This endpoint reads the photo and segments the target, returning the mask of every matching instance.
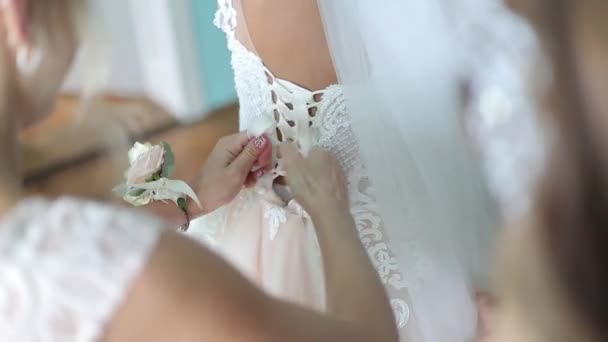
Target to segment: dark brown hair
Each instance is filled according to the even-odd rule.
[[[591,4],[594,0],[539,0],[534,2],[537,8],[528,8],[531,19],[540,30],[553,61],[555,73],[555,85],[553,91],[546,99],[550,122],[555,125],[557,136],[555,147],[538,192],[537,211],[540,219],[543,239],[547,244],[549,260],[555,271],[556,279],[566,295],[566,301],[580,317],[583,324],[600,340],[608,340],[608,175],[606,171],[604,154],[608,154],[608,146],[602,146],[598,135],[602,130],[597,124],[597,115],[608,115],[608,113],[592,113],[585,102],[581,92],[580,79],[577,72],[573,32],[572,34],[574,6],[584,3]]]

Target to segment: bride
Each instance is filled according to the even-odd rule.
[[[391,1],[387,2],[312,0],[299,2],[219,0],[215,22],[227,35],[240,105],[240,127],[253,135],[266,133],[274,145],[292,141],[304,155],[315,145],[335,153],[346,172],[351,209],[362,241],[388,293],[402,340],[427,341],[469,341],[476,333],[477,317],[474,294],[485,290],[495,242],[498,213],[484,184],[480,166],[476,162],[462,128],[477,121],[478,107],[489,108],[489,116],[501,112],[486,95],[489,90],[507,83],[500,73],[502,59],[528,41],[529,31],[498,1],[467,0],[458,5],[443,1]],[[196,221],[189,233],[204,239],[258,285],[275,295],[321,310],[327,305],[320,251],[312,223],[282,183],[285,174],[280,153],[274,155],[274,166],[254,189],[243,190],[237,200]],[[463,84],[471,93],[462,95]]]
[[[285,143],[293,143],[305,155],[315,146],[320,146],[336,155],[347,175],[350,204],[361,238],[389,294],[398,326],[406,331],[411,315],[406,283],[385,235],[382,220],[377,210],[367,174],[352,131],[346,103],[341,86],[337,84],[336,74],[325,38],[319,10],[315,1],[286,2],[282,1],[220,1],[215,23],[226,33],[232,56],[237,91],[239,96],[241,129],[268,136],[275,146]],[[253,281],[270,293],[318,310],[326,310],[327,302],[321,252],[309,214],[290,195],[282,180],[286,173],[281,154],[274,153],[274,165],[254,189],[243,190],[237,199],[230,204],[193,222],[189,233],[205,239]],[[261,132],[256,132],[260,123],[263,128]],[[293,25],[297,21],[307,25]]]

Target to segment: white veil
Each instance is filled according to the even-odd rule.
[[[505,9],[498,0],[443,1],[439,0],[318,0],[335,66],[346,96],[354,130],[359,142],[391,244],[398,258],[409,287],[416,327],[425,342],[470,341],[475,333],[477,318],[474,302],[475,291],[485,289],[493,255],[499,217],[497,207],[488,194],[482,173],[464,132],[465,85],[472,66],[471,57],[483,51],[471,51],[472,41],[489,37],[472,37],[477,18],[490,26],[492,16]]]

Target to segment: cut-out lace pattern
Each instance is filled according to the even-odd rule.
[[[229,47],[232,53],[232,65],[235,75],[236,88],[240,103],[240,126],[243,131],[251,126],[252,122],[262,116],[270,116],[274,123],[270,131],[270,138],[275,145],[284,142],[294,142],[302,152],[306,153],[314,146],[319,146],[334,153],[345,170],[351,202],[351,211],[355,219],[361,240],[388,291],[399,327],[404,328],[410,318],[406,282],[400,269],[395,255],[391,250],[387,238],[384,233],[383,222],[378,212],[368,176],[358,150],[357,142],[350,126],[350,119],[341,87],[335,84],[319,91],[310,91],[288,81],[276,78],[257,55],[245,47],[235,36],[238,14],[230,0],[218,0],[218,10],[214,23],[226,33]],[[276,214],[277,209],[301,212],[304,220],[307,216],[298,204],[291,201],[287,207],[271,207],[266,214],[267,224],[277,225],[277,232],[284,216]],[[252,190],[245,190],[237,200],[237,205],[246,207],[247,199],[251,199]],[[284,175],[279,156],[274,155],[276,162],[272,177]]]
[[[83,342],[97,341],[103,336],[104,328],[125,298],[133,280],[140,272],[149,255],[156,245],[162,230],[161,224],[157,221],[126,210],[73,199],[63,199],[52,202],[42,199],[30,199],[23,202],[0,222],[0,267],[2,275],[0,279],[0,341],[50,341]]]

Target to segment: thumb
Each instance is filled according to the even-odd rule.
[[[252,138],[230,165],[229,167],[237,169],[241,173],[245,175],[252,169],[253,165],[261,154],[267,149],[269,145],[269,141],[267,137],[260,137]]]
[[[280,145],[279,152],[281,156],[282,162],[285,169],[289,169],[295,163],[302,159],[302,156],[298,150],[295,144],[291,143],[284,143]]]

